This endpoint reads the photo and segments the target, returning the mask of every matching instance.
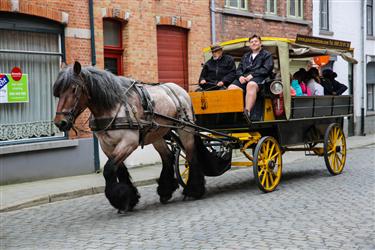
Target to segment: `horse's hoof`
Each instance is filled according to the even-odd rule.
[[[127,210],[123,210],[119,209],[117,213],[120,214],[126,214]]]
[[[168,196],[161,196],[160,198],[160,202],[163,204],[167,204],[169,200],[170,200],[172,196],[170,195]]]
[[[198,199],[190,196],[184,195],[183,201],[192,201]]]

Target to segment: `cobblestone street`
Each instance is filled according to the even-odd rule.
[[[89,196],[1,214],[1,249],[173,249],[351,249],[375,249],[375,167],[374,157],[375,145],[348,151],[346,167],[341,175],[332,177],[326,169],[323,158],[309,157],[283,166],[283,179],[275,192],[264,194],[258,189],[253,179],[252,171],[245,169],[230,172],[215,178],[207,178],[207,193],[204,199],[196,201],[182,201],[181,189],[177,190],[172,201],[167,205],[160,204],[155,185],[139,188],[142,197],[134,212],[120,216],[109,204],[103,194]]]

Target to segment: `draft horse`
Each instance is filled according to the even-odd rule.
[[[137,203],[140,197],[136,188],[132,182],[124,161],[138,146],[152,144],[160,155],[162,160],[162,169],[158,183],[157,192],[160,197],[160,202],[165,203],[172,197],[172,193],[178,188],[178,183],[173,170],[174,156],[166,141],[172,135],[177,136],[190,165],[189,180],[183,191],[184,196],[199,199],[205,194],[205,188],[204,175],[200,169],[197,157],[198,152],[195,146],[196,137],[192,128],[175,126],[174,122],[162,117],[168,117],[193,122],[193,112],[190,97],[184,89],[173,83],[168,83],[151,85],[141,84],[134,80],[120,76],[116,76],[109,72],[92,67],[81,67],[80,62],[75,62],[74,67],[70,66],[61,70],[53,87],[53,95],[58,98],[56,114],[54,120],[55,125],[62,131],[68,131],[73,127],[76,117],[87,108],[91,111],[90,127],[97,137],[103,151],[109,159],[105,165],[103,173],[106,180],[105,194],[111,204],[121,212],[132,210]]]

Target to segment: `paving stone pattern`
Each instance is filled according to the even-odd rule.
[[[124,215],[119,215],[108,203],[103,194],[68,200],[1,214],[0,249],[375,249],[375,176],[374,145],[349,151],[346,167],[341,175],[331,177],[326,169],[323,158],[309,157],[284,166],[282,181],[276,191],[266,194],[259,191],[253,179],[252,171],[246,169],[230,172],[215,178],[207,178],[207,194],[204,199],[193,201],[182,201],[181,189],[176,192],[172,201],[167,205],[161,205],[158,200],[155,185],[140,188],[141,200],[135,211]]]

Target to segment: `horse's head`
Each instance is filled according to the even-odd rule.
[[[81,113],[87,108],[88,102],[89,97],[85,80],[84,76],[81,71],[81,64],[76,61],[73,67],[68,67],[61,70],[57,79],[53,87],[54,96],[59,98],[56,113],[54,120],[54,124],[62,131],[67,131],[71,129],[77,116]]]

